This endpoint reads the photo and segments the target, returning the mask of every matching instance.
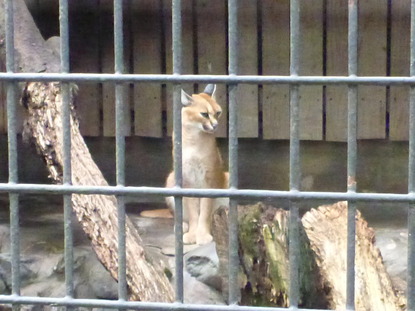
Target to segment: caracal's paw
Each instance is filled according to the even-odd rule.
[[[196,243],[199,245],[203,245],[209,243],[213,241],[213,239],[212,235],[208,233],[203,233],[205,234],[198,234],[196,237]]]
[[[188,232],[183,235],[183,243],[186,244],[195,244],[196,242],[196,236],[194,232]]]

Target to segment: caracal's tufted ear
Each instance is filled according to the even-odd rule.
[[[192,104],[193,102],[193,100],[192,96],[188,95],[184,90],[181,90],[181,101],[183,106],[188,106]]]
[[[216,90],[216,84],[208,84],[205,88],[203,92],[207,94],[213,98]]]

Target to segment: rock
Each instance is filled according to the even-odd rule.
[[[193,277],[186,271],[184,271],[184,303],[195,304],[225,305],[226,304],[223,298],[221,293],[215,289],[199,281],[194,277]]]
[[[184,263],[186,271],[193,277],[194,277],[199,281],[212,287],[220,291],[222,287],[222,279],[219,273],[219,259],[216,250],[216,245],[214,241],[205,245],[200,246],[197,248],[187,253],[184,257]]]
[[[65,284],[63,280],[59,278],[55,277],[50,277],[43,280],[35,280],[30,284],[22,288],[21,291],[22,295],[26,296],[51,297],[64,297],[66,294]]]
[[[89,298],[112,299],[118,299],[118,292],[117,283],[106,269],[102,265],[98,260],[94,252],[88,247],[74,247],[74,296],[77,298]],[[63,257],[55,267],[54,270],[57,274],[63,275],[65,266]]]
[[[9,226],[1,225],[0,228],[0,253],[6,253],[10,252],[10,233]]]
[[[1,282],[3,285],[4,289],[4,293],[10,293],[11,285],[11,266],[10,259],[6,258],[7,257],[3,254],[1,255],[0,256],[0,278]]]
[[[0,293],[8,293],[8,288],[7,288],[5,283],[1,278],[0,281]]]
[[[91,291],[92,295],[100,299],[106,299],[113,300],[118,299],[118,290],[117,283],[110,274],[103,266],[98,260],[95,253],[91,252],[86,259],[82,271],[82,275],[86,278]]]
[[[395,289],[405,294],[407,287],[407,283],[406,279],[407,271],[407,258],[408,257],[401,255],[407,253],[408,233],[406,228],[403,228],[390,226],[389,228],[381,227],[375,228],[376,234],[376,246],[380,249],[384,263],[391,278]]]
[[[11,254],[0,254],[0,279],[3,283],[7,290],[11,288]],[[29,257],[30,258],[21,258],[20,271],[20,275],[22,286],[29,283],[33,279],[36,277],[36,273],[31,269],[31,265],[34,259]]]

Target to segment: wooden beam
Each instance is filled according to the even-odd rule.
[[[348,76],[348,6],[347,2],[338,0],[327,1],[326,30],[327,35],[326,64],[326,72],[328,76]],[[326,87],[326,140],[331,141],[347,141],[347,110],[348,108],[347,87],[341,86],[329,86]]]
[[[100,24],[101,56],[101,71],[104,73],[115,73],[114,62],[113,13],[112,12],[108,13],[101,10],[100,14],[101,26]],[[103,132],[104,136],[115,136],[115,83],[102,83],[102,100],[103,122]],[[124,88],[124,109],[124,135],[129,136],[131,133],[131,120],[130,116],[129,91],[127,85]],[[124,56],[125,67],[128,71],[128,59]],[[125,37],[124,42],[128,42],[127,33],[123,32]],[[128,45],[125,46],[125,51],[128,51]]]
[[[227,74],[227,46],[226,29],[227,25],[226,12],[226,3],[222,0],[215,1],[201,0],[195,3],[196,7],[197,39],[197,65],[199,74],[219,74],[223,75]],[[226,85],[221,85],[217,84],[216,99],[218,103],[222,108],[222,116],[216,134],[219,137],[227,137],[227,124],[226,120],[228,103],[227,102]],[[199,85],[199,92],[203,90]]]
[[[70,22],[71,20],[70,35],[70,63],[71,72],[80,73],[100,73],[99,54],[99,4],[97,0],[89,1],[88,6],[83,7],[81,12],[79,2],[76,7],[71,7]],[[100,88],[98,83],[79,84],[79,91],[75,102],[84,103],[77,106],[77,110],[80,118],[80,129],[83,136],[99,136],[101,123],[100,115],[101,99]]]
[[[305,1],[301,2],[301,34],[300,69],[299,75],[312,75],[321,76],[323,73],[323,0],[317,0],[313,1]],[[305,140],[321,140],[323,137],[323,107],[322,86],[300,86],[300,139]]]
[[[262,21],[262,71],[263,75],[289,75],[290,49],[290,40],[288,31],[290,22],[289,19],[289,1],[282,1],[264,0],[261,7]],[[289,139],[289,131],[290,125],[289,118],[289,87],[285,85],[264,85],[262,88],[262,105],[263,127],[263,139]]]
[[[133,41],[133,69],[134,73],[147,74],[158,74],[162,73],[162,29],[161,2],[152,0],[139,1],[132,1],[130,13],[132,24],[131,34]],[[139,136],[156,137],[162,137],[162,87],[160,84],[146,83],[136,83],[134,86],[134,94],[133,98],[134,106],[134,122],[135,134]]]
[[[182,74],[194,74],[194,46],[193,35],[194,31],[193,18],[193,1],[189,0],[183,0],[182,5]],[[172,23],[171,0],[163,0],[163,15],[165,30],[165,53],[166,73],[170,74],[173,72],[172,51]],[[167,134],[171,136],[173,125],[173,88],[172,84],[166,84],[166,103],[167,125]],[[182,84],[182,88],[189,94],[194,92],[194,84]]]
[[[386,52],[387,38],[386,34],[387,28],[387,12],[388,0],[367,0],[359,2],[359,61],[358,75],[365,76],[386,76]],[[360,86],[358,90],[359,97],[358,110],[358,138],[363,139],[382,139],[386,137],[386,88],[377,86]]]
[[[390,72],[391,76],[409,76],[410,60],[409,52],[410,42],[410,2],[406,1],[391,1],[391,41]],[[390,86],[390,102],[389,111],[390,115],[389,130],[389,136],[391,140],[409,140],[409,87],[404,87]]]
[[[239,46],[244,48],[239,48],[238,59],[238,74],[247,75],[254,75],[258,74],[258,45],[257,22],[257,2],[248,0],[239,0],[239,7],[238,25],[239,33]],[[258,137],[258,87],[257,85],[248,85],[240,84],[237,96],[238,110],[238,136],[248,138]]]

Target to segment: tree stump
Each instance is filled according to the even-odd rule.
[[[288,212],[280,209],[260,204],[238,207],[239,233],[240,275],[241,303],[247,305],[289,307],[289,290],[288,229]],[[338,310],[345,309],[346,267],[346,248],[347,202],[340,202],[335,204],[323,206],[306,213],[300,223],[300,249],[299,270],[300,292],[300,307]],[[375,245],[374,232],[357,212],[356,223],[356,311],[380,310],[391,311],[405,310],[405,300],[394,289],[382,261],[381,254]],[[219,210],[214,216],[214,232],[224,280],[223,284],[225,295],[227,286],[227,264],[228,260],[227,243],[228,232],[226,210]]]
[[[274,207],[257,204],[246,206],[238,206],[239,238],[239,255],[241,262],[239,279],[241,291],[241,305],[289,307],[288,291],[289,287],[288,232],[288,212]],[[300,231],[301,248],[300,269],[300,292],[301,306],[308,308],[325,308],[327,304],[324,285],[319,274],[307,237],[302,229]],[[226,214],[224,209],[214,216],[214,237],[217,247],[221,265],[222,273],[227,277],[227,223]],[[223,286],[226,293],[227,285],[226,277]]]
[[[307,212],[302,219],[303,226],[310,240],[312,249],[315,253],[316,260],[327,287],[331,288],[330,295],[330,309],[345,309],[346,293],[346,260],[347,218],[347,202],[339,202],[332,205],[325,205]],[[383,263],[381,253],[375,245],[375,234],[373,229],[369,227],[367,223],[357,210],[356,217],[356,247],[355,270],[355,303],[357,311],[382,310],[387,311],[404,310],[406,302],[404,298],[394,291],[390,278]]]

